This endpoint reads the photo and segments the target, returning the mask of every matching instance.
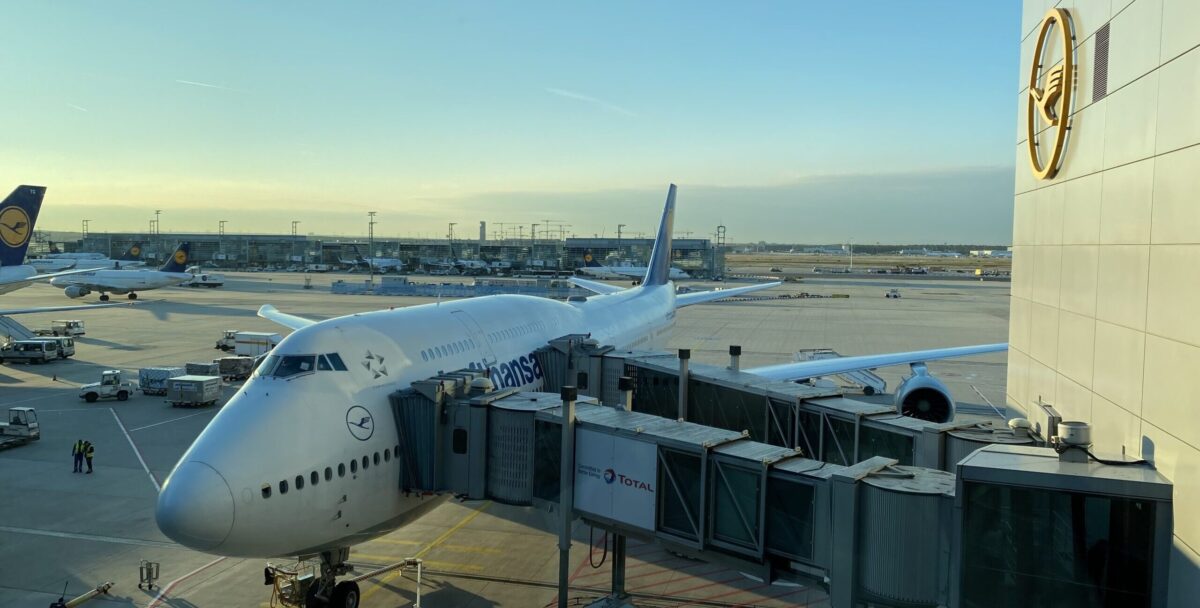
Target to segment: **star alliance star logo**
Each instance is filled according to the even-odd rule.
[[[362,362],[363,367],[369,372],[373,374],[373,378],[376,379],[388,375],[387,369],[384,365],[384,356],[375,354],[368,350]]]

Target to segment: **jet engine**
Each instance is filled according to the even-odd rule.
[[[90,290],[83,286],[79,285],[69,285],[64,290],[65,295],[70,298],[74,299],[83,297],[89,294]]]
[[[899,414],[937,423],[943,423],[953,420],[955,413],[955,404],[949,393],[948,389],[941,381],[930,375],[924,363],[915,363],[911,365],[912,375],[905,379],[895,391],[895,405]]]

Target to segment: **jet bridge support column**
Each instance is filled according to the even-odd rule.
[[[689,375],[689,369],[690,349],[679,349],[678,353],[679,365],[678,398],[678,420],[683,421],[687,420],[688,387]]]
[[[611,597],[617,600],[626,597],[625,587],[626,567],[626,554],[627,540],[625,536],[618,533],[614,533],[611,557],[611,570],[612,574],[611,587]]]
[[[558,602],[559,608],[566,608],[568,599],[569,583],[571,536],[573,513],[575,410],[575,402],[577,398],[577,388],[573,386],[563,386],[561,390],[562,406],[562,429],[560,479],[560,498],[559,505],[560,517]]]

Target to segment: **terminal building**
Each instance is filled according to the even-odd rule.
[[[193,259],[229,268],[286,267],[297,264],[339,264],[339,260],[351,260],[360,255],[401,259],[410,270],[421,264],[447,260],[468,259],[502,263],[502,267],[520,270],[557,270],[569,272],[584,265],[587,256],[607,265],[642,265],[649,256],[654,240],[647,238],[547,238],[527,239],[513,238],[482,240],[355,238],[296,235],[185,233],[150,234],[138,233],[90,233],[78,241],[67,244],[68,250],[105,253],[112,257],[118,256],[134,243],[143,243],[144,256],[150,260],[162,259],[182,241],[191,241]],[[710,278],[724,275],[725,259],[722,227],[717,241],[705,238],[679,238],[673,242],[674,265],[696,278]],[[47,253],[50,245],[44,241],[31,248],[31,255]]]
[[[1065,419],[1090,422],[1096,451],[1152,461],[1159,473],[1173,482],[1176,506],[1169,583],[1169,606],[1194,606],[1200,594],[1200,470],[1200,417],[1191,376],[1200,366],[1200,317],[1194,307],[1200,292],[1200,145],[1200,3],[1190,0],[1024,0],[1017,123],[1013,265],[1007,404],[1038,422],[1050,406]]]

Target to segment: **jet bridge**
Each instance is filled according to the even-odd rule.
[[[686,370],[685,399],[697,399],[686,420],[654,413],[675,413],[678,402],[677,358],[659,353],[619,353],[576,336],[557,341],[538,354],[553,392],[496,391],[480,371],[460,371],[419,382],[390,396],[406,462],[398,482],[407,491],[446,492],[538,508],[560,519],[563,504],[570,515],[614,536],[612,596],[596,605],[629,605],[624,593],[624,542],[628,536],[767,579],[799,579],[827,586],[833,607],[878,606],[1092,605],[1113,596],[1132,606],[1163,606],[1171,533],[1171,484],[1146,464],[1070,463],[1035,436],[984,419],[937,424],[896,416],[895,410],[806,385],[756,380],[735,370],[696,365]],[[1132,536],[1140,538],[1136,547],[1116,548]],[[1022,531],[1027,525],[1040,532],[1033,539]],[[1056,575],[1070,587],[1056,592]],[[569,378],[581,387],[562,386]]]

